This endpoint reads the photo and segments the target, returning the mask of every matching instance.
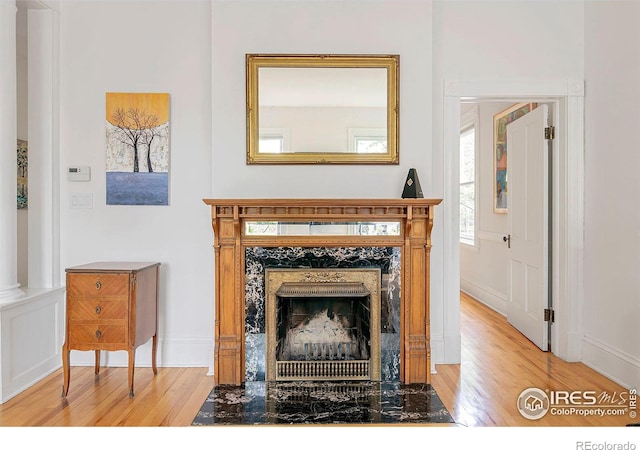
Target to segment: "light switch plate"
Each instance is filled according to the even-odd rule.
[[[70,202],[70,209],[93,209],[93,193],[71,193]]]

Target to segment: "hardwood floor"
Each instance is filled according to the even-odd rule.
[[[438,373],[431,376],[433,385],[458,425],[472,427],[493,426],[622,426],[634,421],[627,416],[586,417],[577,415],[553,416],[549,414],[536,421],[525,419],[517,412],[516,401],[523,389],[531,387],[553,390],[592,390],[598,392],[618,393],[625,392],[623,388],[580,363],[567,363],[548,353],[542,352],[507,323],[505,318],[483,305],[463,294],[461,298],[462,365],[437,365]],[[95,378],[92,367],[72,367],[69,393],[66,399],[61,397],[62,371],[57,371],[27,390],[0,406],[0,426],[21,427],[81,427],[104,426],[147,427],[167,426],[178,427],[189,426],[213,386],[213,377],[207,376],[206,368],[159,368],[156,378],[149,367],[137,367],[135,375],[135,398],[128,399],[127,368],[102,368],[99,376]]]
[[[140,367],[135,370],[135,398],[128,398],[127,377],[127,368],[115,368],[103,367],[96,378],[93,367],[72,367],[69,392],[66,398],[61,397],[63,375],[60,369],[32,387],[0,406],[0,426],[44,426],[48,427],[65,426],[81,427],[88,426],[189,426],[213,387],[213,377],[207,376],[207,368],[158,368],[158,375],[154,377],[151,368]]]
[[[517,399],[524,389],[532,387],[552,391],[595,391],[598,395],[602,392],[628,394],[627,390],[581,363],[568,363],[547,352],[543,352],[510,325],[503,316],[463,293],[461,297],[462,365],[436,365],[437,373],[432,375],[432,384],[456,422],[461,425],[472,427],[481,426],[621,426],[638,421],[627,414],[620,416],[583,416],[575,413],[566,415],[553,415],[549,412],[539,420],[530,420],[522,417],[517,408]]]

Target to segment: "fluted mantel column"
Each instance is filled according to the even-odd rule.
[[[0,219],[0,303],[12,300],[25,295],[17,281],[17,207],[16,203],[17,183],[16,149],[17,141],[17,125],[16,40],[16,20],[17,8],[14,0],[1,0],[0,5]]]

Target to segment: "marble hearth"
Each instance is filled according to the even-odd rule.
[[[271,327],[267,313],[274,300],[273,288],[268,286],[268,273],[274,271],[313,273],[319,271],[334,274],[362,270],[372,270],[379,274],[379,288],[373,289],[378,311],[370,318],[373,324],[372,339],[365,338],[367,348],[373,349],[371,380],[407,383],[430,383],[429,303],[429,257],[431,246],[430,237],[434,208],[441,200],[418,199],[204,199],[211,209],[215,257],[215,324],[214,377],[216,385],[239,385],[249,382],[269,380],[270,366],[269,354],[274,348],[266,330]],[[373,291],[366,286],[361,296],[366,297]],[[317,226],[326,228],[319,233],[309,232]],[[352,313],[339,310],[343,320]],[[358,300],[362,310],[369,300]],[[369,233],[372,225],[379,232]],[[332,350],[338,356],[337,347]]]
[[[334,425],[338,424],[367,425],[453,424],[453,419],[432,386],[421,384],[406,385],[399,382],[345,381],[270,382],[248,381],[242,386],[220,385],[213,389],[193,421],[193,426],[282,425],[294,424],[307,425]],[[320,440],[329,435],[329,445],[336,441],[336,436],[324,430],[316,429]]]

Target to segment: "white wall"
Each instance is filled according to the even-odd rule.
[[[585,249],[584,360],[587,364],[632,387],[640,386],[640,268],[640,212],[638,197],[640,190],[640,154],[635,133],[640,122],[640,42],[636,31],[640,10],[640,2],[601,2],[586,2],[585,19],[586,124],[585,179]]]
[[[65,173],[61,174],[61,258],[63,267],[104,260],[145,261],[161,261],[159,336],[158,364],[166,366],[207,366],[213,339],[213,269],[212,236],[209,211],[201,200],[209,196],[211,181],[211,100],[210,5],[208,1],[141,1],[62,1],[60,9],[60,162],[63,173],[69,165],[87,165],[91,167],[91,182],[67,182]],[[169,206],[105,206],[105,92],[165,92],[170,94],[170,183]],[[93,209],[70,209],[70,194],[77,192],[93,194]],[[126,365],[126,352],[111,352],[105,356],[110,365]],[[72,352],[72,363],[90,363],[92,352]],[[150,365],[147,344],[137,355],[136,365]]]
[[[579,77],[583,76],[583,2],[570,0],[549,2],[533,0],[515,1],[452,1],[442,0],[434,2],[434,62],[441,64],[442,74],[448,78],[469,79],[499,79],[510,80],[516,78],[532,79],[536,78]]]
[[[376,198],[400,198],[409,167],[417,169],[425,197],[433,195],[428,171],[430,167],[431,105],[431,4],[424,1],[297,1],[213,1],[212,6],[213,103],[213,142],[212,195],[216,197],[277,197],[346,198],[353,197]],[[245,57],[246,53],[263,53],[352,54],[367,53],[400,55],[400,166],[363,166],[352,165],[334,166],[246,166]]]

